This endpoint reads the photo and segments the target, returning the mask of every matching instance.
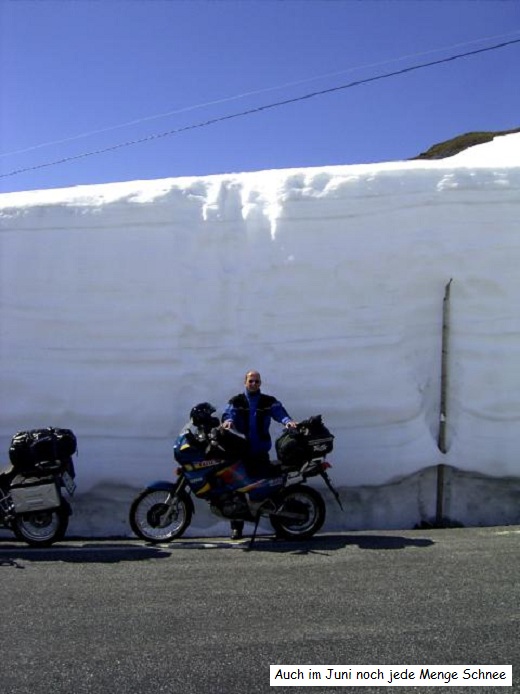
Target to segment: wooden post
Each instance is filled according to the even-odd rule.
[[[450,328],[449,321],[450,316],[449,311],[450,292],[452,280],[445,286],[445,292],[443,304],[442,341],[441,372],[440,414],[438,440],[438,448],[444,455],[447,451],[446,434],[447,421],[448,369],[449,347],[449,332]]]
[[[448,407],[447,405],[448,391],[448,379],[449,337],[450,323],[449,325],[450,293],[452,278],[445,287],[445,292],[443,304],[442,340],[441,373],[440,414],[439,420],[438,447],[442,454],[446,454],[447,450],[447,443],[446,438]],[[437,490],[436,523],[438,526],[442,525],[444,516],[444,479],[445,465],[441,463],[437,469]]]

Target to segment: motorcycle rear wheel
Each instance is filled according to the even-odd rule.
[[[67,503],[63,502],[60,507],[42,511],[36,511],[20,514],[16,516],[13,524],[13,531],[18,540],[25,542],[29,545],[35,547],[47,547],[56,542],[61,541],[64,537],[68,526],[70,513]]]
[[[151,543],[163,543],[181,537],[191,521],[192,513],[192,507],[190,501],[183,495],[177,495],[173,503],[175,507],[170,516],[165,516],[171,507],[170,498],[172,493],[166,490],[146,489],[134,501],[130,509],[129,519],[132,530],[139,538]]]
[[[277,535],[286,539],[305,539],[311,537],[321,529],[325,520],[326,513],[323,498],[315,489],[302,485],[285,488],[282,494],[282,500],[281,513],[294,514],[302,517],[292,519],[274,515],[270,515],[270,521]]]

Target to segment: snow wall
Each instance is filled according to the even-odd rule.
[[[344,500],[345,512],[335,508],[326,488],[329,514],[325,530],[412,527],[436,518],[438,464],[444,464],[443,515],[465,525],[520,523],[520,135],[511,135],[445,160],[287,170],[111,184],[0,195],[0,399],[1,403],[0,446],[7,464],[10,438],[18,430],[47,426],[72,428],[78,436],[77,488],[70,534],[130,535],[127,519],[130,500],[148,480],[172,477],[172,442],[196,402],[209,400],[221,411],[229,397],[242,389],[244,372],[254,367],[263,374],[263,391],[277,395],[296,420],[320,413],[335,436],[332,476]],[[438,448],[444,294],[450,279],[446,454]],[[199,503],[191,533],[217,534],[228,529]]]

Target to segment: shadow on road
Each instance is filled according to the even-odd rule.
[[[135,562],[153,559],[168,558],[171,554],[163,549],[151,546],[140,546],[120,544],[113,544],[105,542],[85,543],[80,546],[69,546],[65,544],[57,544],[49,548],[37,548],[14,546],[0,547],[0,567],[24,568],[23,562],[50,562],[54,561],[72,563],[106,563]]]
[[[185,538],[174,541],[168,546],[171,551],[178,549],[187,550],[199,550],[216,549],[240,551],[304,554],[317,553],[329,553],[357,545],[360,549],[379,550],[400,550],[411,547],[426,548],[434,544],[433,540],[425,538],[408,538],[400,536],[380,535],[337,535],[330,534],[303,540],[290,540],[278,539],[273,536],[258,536],[252,544],[249,537],[237,542],[223,538],[197,538],[193,539]]]
[[[256,539],[250,551],[290,552],[301,554],[337,551],[356,544],[360,549],[377,550],[401,550],[409,547],[424,548],[432,546],[434,542],[430,539],[413,539],[400,536],[378,535],[329,535],[325,536],[319,536],[303,541],[288,541],[266,538]],[[248,549],[248,544],[244,547]]]
[[[112,542],[104,540],[75,543],[60,543],[48,548],[33,548],[8,542],[5,546],[0,545],[0,567],[24,568],[24,562],[104,563],[135,562],[167,558],[180,549],[186,551],[216,549],[249,552],[261,552],[303,554],[327,554],[353,546],[366,550],[402,550],[408,548],[427,548],[434,544],[433,540],[425,538],[409,538],[397,535],[358,535],[330,534],[303,540],[283,540],[270,536],[258,536],[252,545],[249,538],[236,542],[222,538],[190,538],[180,539],[164,545],[137,544],[123,541],[119,542]]]

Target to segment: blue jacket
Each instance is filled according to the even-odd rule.
[[[272,443],[269,430],[272,419],[284,425],[292,419],[283,406],[275,397],[261,393],[250,394],[247,391],[231,398],[222,415],[222,421],[231,420],[239,432],[247,436],[249,443],[250,452],[254,454],[267,452],[271,449]]]

